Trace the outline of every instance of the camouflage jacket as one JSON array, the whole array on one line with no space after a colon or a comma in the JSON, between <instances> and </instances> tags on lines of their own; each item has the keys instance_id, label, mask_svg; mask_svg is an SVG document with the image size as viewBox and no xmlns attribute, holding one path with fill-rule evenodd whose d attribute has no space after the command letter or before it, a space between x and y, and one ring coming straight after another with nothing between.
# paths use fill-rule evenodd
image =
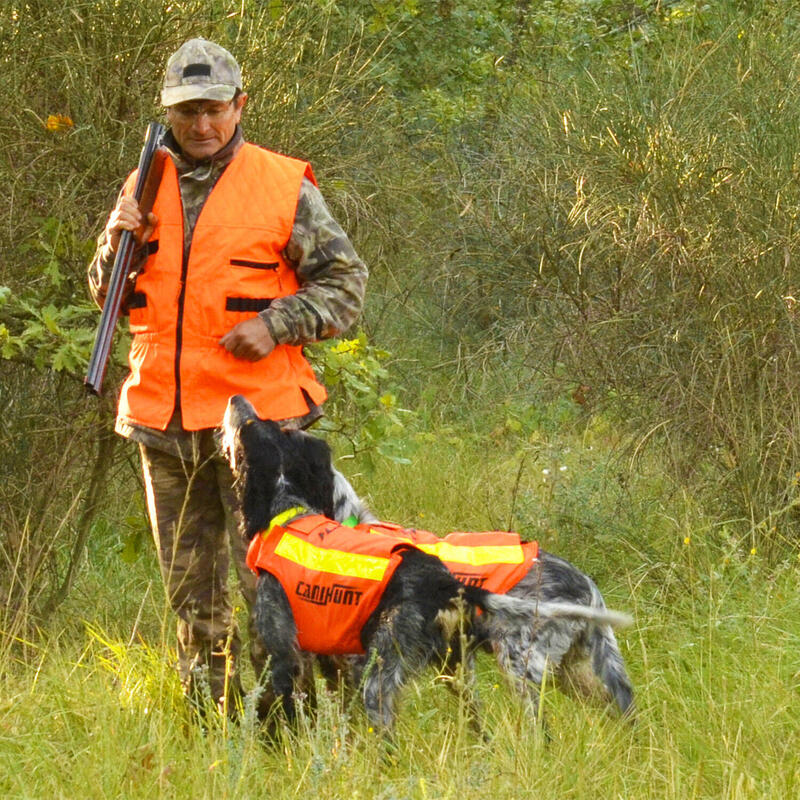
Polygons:
<instances>
[{"instance_id":1,"label":"camouflage jacket","mask_svg":"<svg viewBox=\"0 0 800 800\"><path fill-rule=\"evenodd\" d=\"M361 311L368 272L343 230L333 218L318 188L309 179L303 178L292 232L283 254L296 271L300 287L296 294L278 299L260 314L276 343L301 345L340 334L352 324ZM211 190L244 141L241 129L237 129L232 141L211 159L195 161L184 156L168 131L164 142L177 168L181 198L184 210L184 249L189 249L195 223ZM174 452L185 452L190 435L180 427L180 413L178 408L166 433L118 422L116 431L143 444ZM89 287L93 298L102 306L114 260L104 230L99 236L95 255L89 267ZM321 415L321 409L312 408L310 414L300 420L286 420L286 427L305 427Z\"/></svg>"}]
</instances>

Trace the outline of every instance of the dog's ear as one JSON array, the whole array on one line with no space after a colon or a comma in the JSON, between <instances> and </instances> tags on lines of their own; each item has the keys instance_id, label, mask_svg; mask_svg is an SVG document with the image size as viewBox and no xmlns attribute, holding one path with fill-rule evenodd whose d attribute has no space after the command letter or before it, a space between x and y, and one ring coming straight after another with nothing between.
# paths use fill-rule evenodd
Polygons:
<instances>
[{"instance_id":1,"label":"dog's ear","mask_svg":"<svg viewBox=\"0 0 800 800\"><path fill-rule=\"evenodd\" d=\"M294 467L293 474L296 480L301 482L304 494L310 506L320 511L329 518L333 518L334 504L334 478L331 460L331 452L327 442L302 432L290 434L294 451L293 457Z\"/></svg>"},{"instance_id":2,"label":"dog's ear","mask_svg":"<svg viewBox=\"0 0 800 800\"><path fill-rule=\"evenodd\" d=\"M280 433L277 425L270 421L259 420L242 428L239 437L242 454L239 482L239 491L244 535L248 540L266 528L270 520L271 510L276 488L277 476L281 473L282 459L281 451L275 442L273 427Z\"/></svg>"},{"instance_id":3,"label":"dog's ear","mask_svg":"<svg viewBox=\"0 0 800 800\"><path fill-rule=\"evenodd\" d=\"M334 478L330 448L327 443L310 435L307 439L308 456L312 471L317 478L317 500L324 514L329 518L333 518L334 510Z\"/></svg>"}]
</instances>

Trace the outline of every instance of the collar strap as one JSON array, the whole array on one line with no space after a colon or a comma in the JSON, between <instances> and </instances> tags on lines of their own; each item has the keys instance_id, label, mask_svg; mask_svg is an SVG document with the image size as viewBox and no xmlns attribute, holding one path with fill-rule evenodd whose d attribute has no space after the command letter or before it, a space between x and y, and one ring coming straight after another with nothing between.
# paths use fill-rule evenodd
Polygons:
<instances>
[{"instance_id":1,"label":"collar strap","mask_svg":"<svg viewBox=\"0 0 800 800\"><path fill-rule=\"evenodd\" d=\"M269 523L262 536L266 537L274 527L282 526L291 519L302 514L307 513L308 509L302 506L296 506L285 510L272 518Z\"/></svg>"}]
</instances>

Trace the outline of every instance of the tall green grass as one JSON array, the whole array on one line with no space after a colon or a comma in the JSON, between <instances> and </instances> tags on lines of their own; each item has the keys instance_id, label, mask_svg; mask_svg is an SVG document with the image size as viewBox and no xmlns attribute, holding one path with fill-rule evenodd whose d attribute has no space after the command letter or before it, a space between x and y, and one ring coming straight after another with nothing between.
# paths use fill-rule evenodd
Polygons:
<instances>
[{"instance_id":1,"label":"tall green grass","mask_svg":"<svg viewBox=\"0 0 800 800\"><path fill-rule=\"evenodd\" d=\"M250 715L236 726L218 719L204 732L188 718L173 668L173 621L166 608L153 557L148 551L130 566L111 554L93 553L91 568L48 627L17 648L2 655L0 701L0 789L12 797L271 797L375 798L540 797L733 798L790 797L797 794L800 740L795 711L800 670L800 598L795 590L800 566L796 559L773 564L732 541L725 548L703 536L709 520L679 492L668 501L660 491L648 496L649 473L630 477L631 485L598 491L598 465L613 466L603 437L551 439L548 461L532 458L513 498L521 444L516 433L497 434L493 450L468 441L455 442L446 430L404 467L383 467L370 480L371 500L381 515L443 531L456 527L488 528L510 522L593 573L611 606L632 611L636 624L618 635L637 695L638 714L632 727L597 708L564 697L546 685L543 706L550 735L548 742L524 712L488 656L479 660L478 686L484 703L485 742L470 731L466 710L433 673L422 674L404 693L394 748L386 748L367 724L359 704L321 690L317 711L267 744ZM568 465L554 486L542 481L543 463ZM589 482L596 500L590 517L582 502Z\"/></svg>"}]
</instances>

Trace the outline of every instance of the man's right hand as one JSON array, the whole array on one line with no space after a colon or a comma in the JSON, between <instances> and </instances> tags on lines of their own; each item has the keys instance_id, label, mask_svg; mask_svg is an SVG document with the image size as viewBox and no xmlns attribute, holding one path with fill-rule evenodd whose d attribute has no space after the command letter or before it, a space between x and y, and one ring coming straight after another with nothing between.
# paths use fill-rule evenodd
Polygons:
<instances>
[{"instance_id":1,"label":"man's right hand","mask_svg":"<svg viewBox=\"0 0 800 800\"><path fill-rule=\"evenodd\" d=\"M123 195L109 217L105 230L106 240L112 252L116 253L119 246L120 237L123 230L133 231L137 240L140 245L148 241L158 222L156 215L151 212L144 217L141 212L137 202L131 197Z\"/></svg>"}]
</instances>

